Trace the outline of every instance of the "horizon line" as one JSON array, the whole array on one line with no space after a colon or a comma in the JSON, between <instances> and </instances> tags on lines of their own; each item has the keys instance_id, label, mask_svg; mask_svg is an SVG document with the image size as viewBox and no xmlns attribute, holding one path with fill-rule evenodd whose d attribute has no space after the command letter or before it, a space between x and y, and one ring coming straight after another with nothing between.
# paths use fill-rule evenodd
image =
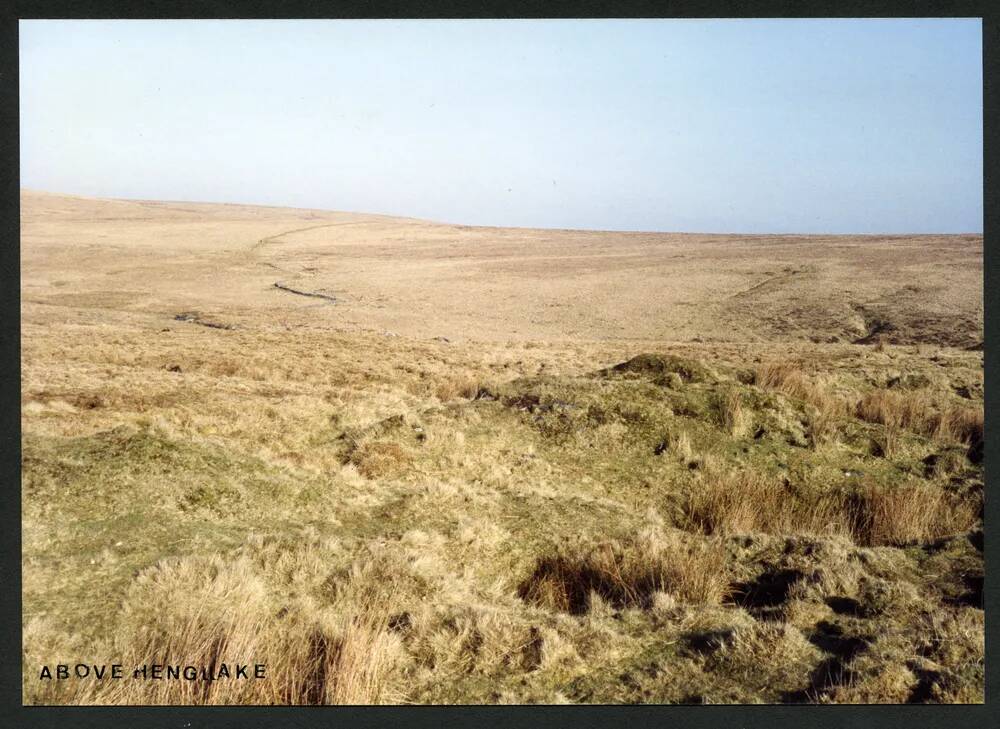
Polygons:
<instances>
[{"instance_id":1,"label":"horizon line","mask_svg":"<svg viewBox=\"0 0 1000 729\"><path fill-rule=\"evenodd\" d=\"M279 205L268 203L147 198L139 197L99 196L19 186L19 194L30 193L88 200L123 202L246 207L370 216L412 221L457 227L514 230L535 230L559 232L600 233L615 233L639 235L692 235L758 237L780 236L785 237L833 237L874 238L897 237L902 238L951 236L956 237L984 237L984 231L932 232L848 232L844 233L822 232L805 233L801 232L780 232L776 231L755 233L735 231L622 229L604 228L583 228L550 226L498 225L456 222L395 213L350 210L290 205Z\"/></svg>"}]
</instances>

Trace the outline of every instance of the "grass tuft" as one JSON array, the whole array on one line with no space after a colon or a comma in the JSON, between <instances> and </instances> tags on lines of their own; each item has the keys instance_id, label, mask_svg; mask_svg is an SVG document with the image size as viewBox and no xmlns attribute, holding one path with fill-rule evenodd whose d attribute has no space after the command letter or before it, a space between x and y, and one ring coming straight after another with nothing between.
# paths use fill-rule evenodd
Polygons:
<instances>
[{"instance_id":1,"label":"grass tuft","mask_svg":"<svg viewBox=\"0 0 1000 729\"><path fill-rule=\"evenodd\" d=\"M924 542L971 529L977 524L978 506L974 499L950 494L935 486L917 483L892 487L869 482L851 489L807 490L793 488L789 483L767 478L751 471L723 472L707 471L705 481L694 488L683 505L687 528L706 534L746 534L759 533L782 534L845 535L866 546L899 545Z\"/></svg>"},{"instance_id":2,"label":"grass tuft","mask_svg":"<svg viewBox=\"0 0 1000 729\"><path fill-rule=\"evenodd\" d=\"M719 604L728 594L724 551L718 542L692 539L675 532L663 533L651 531L624 543L606 542L592 547L581 553L561 552L540 557L531 575L519 586L519 596L529 602L552 610L580 614L587 611L595 594L603 601L619 607L651 607L655 593L666 593L683 602L691 604Z\"/></svg>"}]
</instances>

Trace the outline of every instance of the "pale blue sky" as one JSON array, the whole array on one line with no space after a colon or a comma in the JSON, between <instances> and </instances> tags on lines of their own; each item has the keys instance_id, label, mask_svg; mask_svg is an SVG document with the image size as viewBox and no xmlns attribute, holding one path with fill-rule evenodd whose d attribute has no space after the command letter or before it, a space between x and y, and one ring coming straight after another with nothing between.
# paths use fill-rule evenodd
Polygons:
<instances>
[{"instance_id":1,"label":"pale blue sky","mask_svg":"<svg viewBox=\"0 0 1000 729\"><path fill-rule=\"evenodd\" d=\"M236 202L389 213L466 224L711 232L982 232L982 77L980 20L890 20L372 21L20 21L21 183L26 188L109 197Z\"/></svg>"}]
</instances>

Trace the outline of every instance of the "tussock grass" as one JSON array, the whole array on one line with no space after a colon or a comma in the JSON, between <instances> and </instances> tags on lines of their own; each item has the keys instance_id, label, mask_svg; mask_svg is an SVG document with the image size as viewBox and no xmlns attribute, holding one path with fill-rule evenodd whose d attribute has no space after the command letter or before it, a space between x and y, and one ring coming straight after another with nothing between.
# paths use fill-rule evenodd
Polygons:
<instances>
[{"instance_id":1,"label":"tussock grass","mask_svg":"<svg viewBox=\"0 0 1000 729\"><path fill-rule=\"evenodd\" d=\"M810 445L817 450L825 446L832 445L837 442L839 432L837 415L829 410L814 408L808 415L806 433Z\"/></svg>"},{"instance_id":2,"label":"tussock grass","mask_svg":"<svg viewBox=\"0 0 1000 729\"><path fill-rule=\"evenodd\" d=\"M378 606L370 606L370 610L343 620L335 646L331 675L320 703L359 705L380 703L390 697L386 682L387 674L392 668L395 658L396 639L387 631L383 615ZM394 696L392 703L396 702L402 697Z\"/></svg>"},{"instance_id":3,"label":"tussock grass","mask_svg":"<svg viewBox=\"0 0 1000 729\"><path fill-rule=\"evenodd\" d=\"M864 545L901 545L928 541L971 529L977 521L978 505L967 499L962 499L934 486L916 483L902 485L894 488L868 483L848 494L843 503L843 512L855 540Z\"/></svg>"},{"instance_id":4,"label":"tussock grass","mask_svg":"<svg viewBox=\"0 0 1000 729\"><path fill-rule=\"evenodd\" d=\"M719 399L718 405L721 424L728 434L736 438L743 437L752 424L752 415L744 406L740 391L735 387L731 387L722 393Z\"/></svg>"},{"instance_id":5,"label":"tussock grass","mask_svg":"<svg viewBox=\"0 0 1000 729\"><path fill-rule=\"evenodd\" d=\"M519 595L528 602L554 610L576 614L586 612L595 594L602 600L617 606L651 607L654 593L666 593L683 602L695 604L718 604L728 593L724 551L718 542L687 537L675 532L648 531L637 538L624 542L605 542L580 552L561 551L539 559L532 573L519 587Z\"/></svg>"},{"instance_id":6,"label":"tussock grass","mask_svg":"<svg viewBox=\"0 0 1000 729\"><path fill-rule=\"evenodd\" d=\"M772 389L788 396L812 405L826 418L846 415L850 408L846 400L831 391L829 383L822 379L818 380L809 377L798 364L788 361L778 360L763 363L756 368L754 374L754 384L764 388Z\"/></svg>"},{"instance_id":7,"label":"tussock grass","mask_svg":"<svg viewBox=\"0 0 1000 729\"><path fill-rule=\"evenodd\" d=\"M22 406L23 684L26 703L730 703L858 700L983 700L981 466L982 352L964 349L982 343L982 238L893 240L830 248L827 242L488 229L305 211L65 199L28 195L23 206ZM268 679L248 682L40 682L38 668L56 661L266 662ZM927 415L858 419L857 404L873 387L928 396ZM880 326L871 313L850 315L854 295L877 301L897 343L884 351L824 339L867 334ZM351 305L329 307L272 290L291 267ZM899 297L914 272L883 262L919 250L922 279L949 283ZM867 446L888 432L901 442L892 460L872 458ZM191 308L223 330L172 319ZM913 353L911 341L935 342L934 352ZM975 532L960 533L972 512Z\"/></svg>"},{"instance_id":8,"label":"tussock grass","mask_svg":"<svg viewBox=\"0 0 1000 729\"><path fill-rule=\"evenodd\" d=\"M353 450L348 459L348 463L354 466L360 474L366 478L372 479L396 474L405 468L411 461L409 454L397 443L390 441L372 441L363 443L360 447Z\"/></svg>"},{"instance_id":9,"label":"tussock grass","mask_svg":"<svg viewBox=\"0 0 1000 729\"><path fill-rule=\"evenodd\" d=\"M686 430L682 430L675 433L671 433L668 439L668 444L669 452L678 457L682 462L686 464L691 462L694 454L691 438Z\"/></svg>"},{"instance_id":10,"label":"tussock grass","mask_svg":"<svg viewBox=\"0 0 1000 729\"><path fill-rule=\"evenodd\" d=\"M880 389L865 394L858 402L855 408L856 416L865 421L891 427L899 427L929 437L945 441L955 441L970 445L983 440L984 417L981 409L943 403L940 399L925 391L900 392Z\"/></svg>"},{"instance_id":11,"label":"tussock grass","mask_svg":"<svg viewBox=\"0 0 1000 729\"><path fill-rule=\"evenodd\" d=\"M448 402L458 399L473 400L484 390L490 390L493 385L474 374L461 374L448 377L436 385L434 392L435 396L442 402Z\"/></svg>"},{"instance_id":12,"label":"tussock grass","mask_svg":"<svg viewBox=\"0 0 1000 729\"><path fill-rule=\"evenodd\" d=\"M810 418L810 438L813 445L835 434L837 420L851 415L867 422L884 426L888 429L899 428L927 437L947 442L958 442L970 446L982 442L984 423L982 407L963 406L951 402L940 393L925 389L906 391L879 388L855 397L839 394L833 391L830 382L824 378L814 379L806 375L800 366L788 361L773 361L760 365L755 371L754 383L759 386L771 389L811 405L817 410ZM883 450L890 458L897 442L891 442ZM886 440L895 441L897 434L889 432L882 437Z\"/></svg>"},{"instance_id":13,"label":"tussock grass","mask_svg":"<svg viewBox=\"0 0 1000 729\"><path fill-rule=\"evenodd\" d=\"M935 486L917 483L886 487L870 481L855 488L808 491L793 489L790 485L750 471L712 471L706 473L704 481L693 488L683 507L688 528L706 534L749 534L754 533L836 535L850 536L858 543L866 546L907 544L927 541L971 529L977 522L978 505L972 500L950 494Z\"/></svg>"},{"instance_id":14,"label":"tussock grass","mask_svg":"<svg viewBox=\"0 0 1000 729\"><path fill-rule=\"evenodd\" d=\"M884 426L880 433L875 436L873 447L873 455L889 459L892 459L898 455L900 451L901 442L901 429L894 424Z\"/></svg>"},{"instance_id":15,"label":"tussock grass","mask_svg":"<svg viewBox=\"0 0 1000 729\"><path fill-rule=\"evenodd\" d=\"M748 625L737 625L717 643L718 647L710 652L709 661L741 677L752 684L762 680L759 669L762 664L770 663L782 666L783 670L780 678L784 683L794 685L796 675L808 674L810 668L819 662L820 651L806 639L801 632L786 623L755 621Z\"/></svg>"},{"instance_id":16,"label":"tussock grass","mask_svg":"<svg viewBox=\"0 0 1000 729\"><path fill-rule=\"evenodd\" d=\"M217 557L168 560L139 576L126 600L115 645L124 666L152 665L205 667L215 671L225 663L235 675L235 664L266 665L265 679L171 680L128 680L82 683L75 688L74 702L88 704L370 704L398 698L389 693L386 678L394 663L396 645L378 606L370 605L338 618L313 611L278 609L267 590L259 570L246 558L228 561Z\"/></svg>"},{"instance_id":17,"label":"tussock grass","mask_svg":"<svg viewBox=\"0 0 1000 729\"><path fill-rule=\"evenodd\" d=\"M804 494L793 489L787 484L749 469L740 471L725 470L718 467L711 467L705 470L703 480L693 486L683 506L688 528L706 534L746 534L755 532L813 534L843 534L847 532L838 500L833 494Z\"/></svg>"},{"instance_id":18,"label":"tussock grass","mask_svg":"<svg viewBox=\"0 0 1000 729\"><path fill-rule=\"evenodd\" d=\"M775 701L804 688L825 659L811 649L816 631L911 631L920 612L973 611L975 589L957 577L937 585L931 572L977 574L982 557L964 536L949 540L925 575L911 548L977 526L981 469L956 443L929 451L901 427L865 423L855 418L852 389L888 381L881 369L859 371L808 359L769 381L803 397L754 389L742 349L701 346L684 351L688 364L641 360L626 370L594 375L595 363L621 356L611 343L598 357L592 349L441 347L430 349L398 339L262 339L254 369L225 374L231 352L198 328L134 365L168 396L142 402L117 395L141 390L127 369L112 386L81 358L78 392L102 396L90 409L69 404L69 386L34 373L26 405L25 481L25 693L28 703L337 703L553 701ZM53 656L111 656L141 663L265 662L269 680L247 684L132 684L41 688L36 667ZM940 654L951 675L933 697L975 696L974 652ZM893 463L871 458L864 446L888 432L907 439ZM706 654L688 650L685 636L720 633L733 634ZM835 386L849 410L813 405ZM706 376L688 365L702 360L740 377ZM975 379L973 355L964 355L954 381ZM766 581L785 572L800 576L784 593ZM644 674L652 650L662 657L662 675ZM631 537L605 543L608 522ZM78 359L90 344L81 338L64 356ZM916 649L900 646L891 660L912 660ZM477 384L491 380L505 383L486 397ZM239 541L249 528L267 534L264 541ZM454 387L443 402L434 391L443 381ZM55 605L81 605L89 615L71 614Z\"/></svg>"}]
</instances>

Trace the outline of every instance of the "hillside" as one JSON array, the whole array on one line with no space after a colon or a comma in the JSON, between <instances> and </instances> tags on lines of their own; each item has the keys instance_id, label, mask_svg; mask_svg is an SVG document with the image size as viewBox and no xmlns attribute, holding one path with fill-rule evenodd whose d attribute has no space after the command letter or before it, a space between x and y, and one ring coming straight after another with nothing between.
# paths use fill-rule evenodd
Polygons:
<instances>
[{"instance_id":1,"label":"hillside","mask_svg":"<svg viewBox=\"0 0 1000 729\"><path fill-rule=\"evenodd\" d=\"M22 191L22 338L24 689L27 703L979 702L983 696L983 299L982 236L740 236L480 228L366 214L229 205L100 200ZM41 682L37 669L57 656L69 661L215 665L221 661L266 662L268 679L254 682Z\"/></svg>"}]
</instances>

